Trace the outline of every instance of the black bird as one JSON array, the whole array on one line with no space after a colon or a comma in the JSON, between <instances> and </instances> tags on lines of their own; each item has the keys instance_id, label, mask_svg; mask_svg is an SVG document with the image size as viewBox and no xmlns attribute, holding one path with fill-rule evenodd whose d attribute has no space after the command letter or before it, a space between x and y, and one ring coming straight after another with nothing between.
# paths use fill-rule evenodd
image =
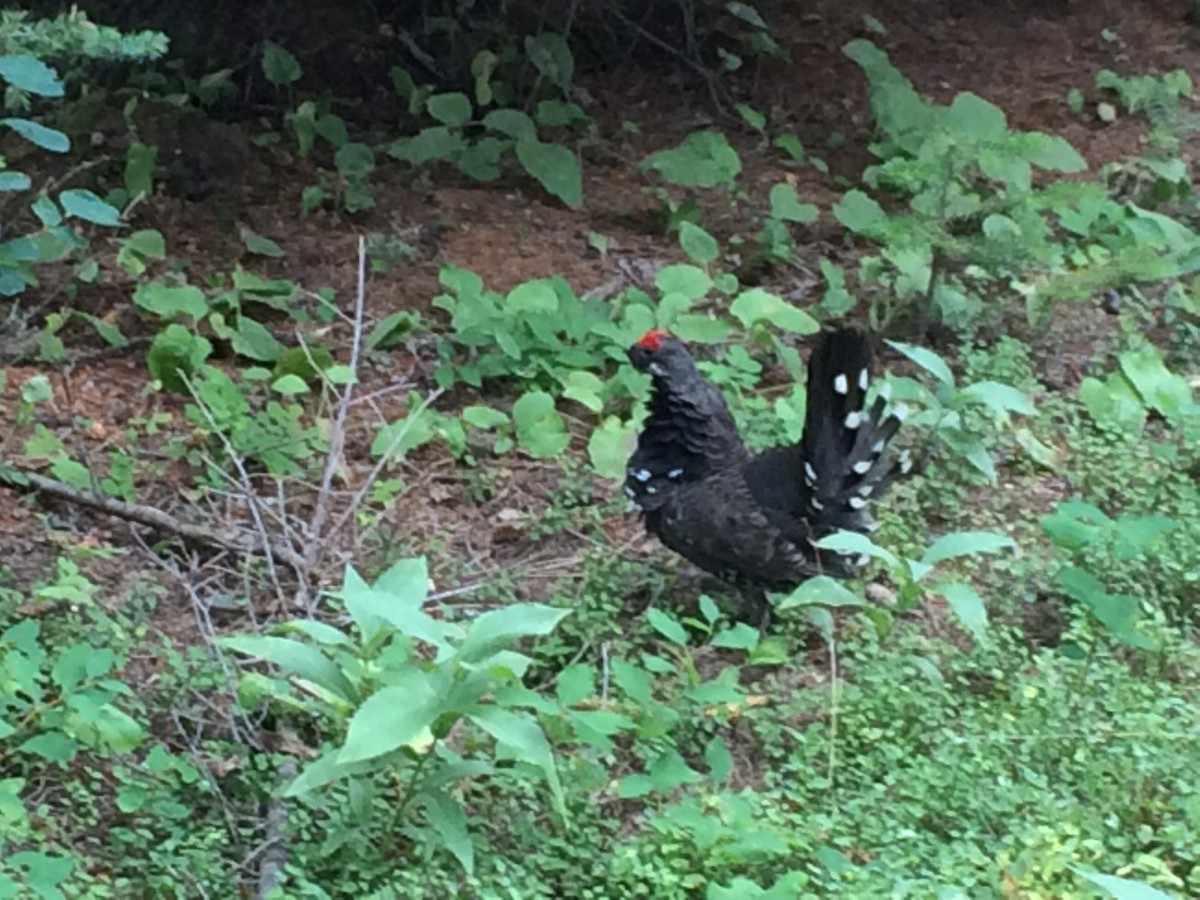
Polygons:
<instances>
[{"instance_id":1,"label":"black bird","mask_svg":"<svg viewBox=\"0 0 1200 900\"><path fill-rule=\"evenodd\" d=\"M789 591L815 574L851 578L866 560L817 548L817 540L839 529L869 533L876 527L866 507L882 493L901 466L887 449L900 424L900 417L888 413L883 396L864 408L872 371L872 350L865 335L845 328L821 335L808 363L806 425L799 443L753 454L744 446L720 390L702 376L684 343L661 328L644 334L627 352L632 364L653 377L648 417L628 466L624 492L643 515L647 530L667 546L705 571L736 587L749 601L763 629L770 619L769 591Z\"/></svg>"}]
</instances>

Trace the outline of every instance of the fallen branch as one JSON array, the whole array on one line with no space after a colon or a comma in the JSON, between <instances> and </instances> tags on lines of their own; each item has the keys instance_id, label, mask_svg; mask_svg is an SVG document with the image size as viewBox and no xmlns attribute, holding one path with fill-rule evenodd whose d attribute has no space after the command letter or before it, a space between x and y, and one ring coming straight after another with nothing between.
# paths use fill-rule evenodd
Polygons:
<instances>
[{"instance_id":1,"label":"fallen branch","mask_svg":"<svg viewBox=\"0 0 1200 900\"><path fill-rule=\"evenodd\" d=\"M287 564L303 579L309 570L304 558L289 546L268 537L251 538L183 521L163 511L148 506L128 502L75 487L36 472L9 468L0 470L0 483L18 490L39 492L82 506L97 510L125 520L168 532L190 541L244 553L273 557Z\"/></svg>"}]
</instances>

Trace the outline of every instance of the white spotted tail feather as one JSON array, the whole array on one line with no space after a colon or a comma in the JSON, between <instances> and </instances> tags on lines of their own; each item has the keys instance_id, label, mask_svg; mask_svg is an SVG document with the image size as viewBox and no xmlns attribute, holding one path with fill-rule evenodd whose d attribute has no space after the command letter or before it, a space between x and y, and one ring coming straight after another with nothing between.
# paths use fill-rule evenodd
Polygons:
<instances>
[{"instance_id":1,"label":"white spotted tail feather","mask_svg":"<svg viewBox=\"0 0 1200 900\"><path fill-rule=\"evenodd\" d=\"M902 423L900 416L888 412L886 398L877 395L868 407L867 402L872 376L872 352L867 336L847 328L823 335L809 362L805 427L799 446L799 460L803 471L804 502L818 534L843 529L869 533L875 527L867 511L869 500L883 493L897 469L897 462L888 451L888 445Z\"/></svg>"}]
</instances>

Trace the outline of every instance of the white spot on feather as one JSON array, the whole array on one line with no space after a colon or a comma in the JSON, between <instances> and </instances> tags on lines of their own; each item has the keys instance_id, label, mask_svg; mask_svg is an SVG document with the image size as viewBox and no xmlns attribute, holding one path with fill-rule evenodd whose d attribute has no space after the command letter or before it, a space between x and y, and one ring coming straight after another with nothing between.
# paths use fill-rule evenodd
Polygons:
<instances>
[{"instance_id":1,"label":"white spot on feather","mask_svg":"<svg viewBox=\"0 0 1200 900\"><path fill-rule=\"evenodd\" d=\"M839 373L834 380L834 388L837 393L843 395L848 394L848 382L845 374Z\"/></svg>"},{"instance_id":2,"label":"white spot on feather","mask_svg":"<svg viewBox=\"0 0 1200 900\"><path fill-rule=\"evenodd\" d=\"M627 473L638 481L643 482L643 483L649 481L653 474L647 469L634 469L630 468Z\"/></svg>"},{"instance_id":3,"label":"white spot on feather","mask_svg":"<svg viewBox=\"0 0 1200 900\"><path fill-rule=\"evenodd\" d=\"M891 412L892 416L901 422L902 422L907 418L909 410L905 404L898 404Z\"/></svg>"},{"instance_id":4,"label":"white spot on feather","mask_svg":"<svg viewBox=\"0 0 1200 900\"><path fill-rule=\"evenodd\" d=\"M855 560L855 565L860 567L864 566L868 564L870 560L870 555L865 553L857 556Z\"/></svg>"},{"instance_id":5,"label":"white spot on feather","mask_svg":"<svg viewBox=\"0 0 1200 900\"><path fill-rule=\"evenodd\" d=\"M859 510L865 507L867 501L861 497L855 496L849 498L848 503L849 507L853 510Z\"/></svg>"},{"instance_id":6,"label":"white spot on feather","mask_svg":"<svg viewBox=\"0 0 1200 900\"><path fill-rule=\"evenodd\" d=\"M844 421L844 426L848 429L854 430L858 428L862 423L864 416L861 411L856 411L847 414Z\"/></svg>"},{"instance_id":7,"label":"white spot on feather","mask_svg":"<svg viewBox=\"0 0 1200 900\"><path fill-rule=\"evenodd\" d=\"M813 509L817 511L824 511L824 504L815 498L811 498L810 503Z\"/></svg>"},{"instance_id":8,"label":"white spot on feather","mask_svg":"<svg viewBox=\"0 0 1200 900\"><path fill-rule=\"evenodd\" d=\"M657 486L652 485L648 485L646 489L646 493L650 495L656 494L658 490Z\"/></svg>"},{"instance_id":9,"label":"white spot on feather","mask_svg":"<svg viewBox=\"0 0 1200 900\"><path fill-rule=\"evenodd\" d=\"M873 444L870 451L874 454L878 454L882 453L886 446L886 442L884 439L880 439Z\"/></svg>"},{"instance_id":10,"label":"white spot on feather","mask_svg":"<svg viewBox=\"0 0 1200 900\"><path fill-rule=\"evenodd\" d=\"M868 497L874 492L874 485L870 484L866 484L861 486L857 489L857 493L862 497Z\"/></svg>"},{"instance_id":11,"label":"white spot on feather","mask_svg":"<svg viewBox=\"0 0 1200 900\"><path fill-rule=\"evenodd\" d=\"M817 474L811 463L805 461L804 468L805 476L813 487L817 480Z\"/></svg>"},{"instance_id":12,"label":"white spot on feather","mask_svg":"<svg viewBox=\"0 0 1200 900\"><path fill-rule=\"evenodd\" d=\"M666 370L659 364L655 362L651 362L648 366L649 372L654 376L662 377L666 375Z\"/></svg>"},{"instance_id":13,"label":"white spot on feather","mask_svg":"<svg viewBox=\"0 0 1200 900\"><path fill-rule=\"evenodd\" d=\"M635 497L636 493L632 486L627 486L624 488L624 492L627 497L631 499Z\"/></svg>"},{"instance_id":14,"label":"white spot on feather","mask_svg":"<svg viewBox=\"0 0 1200 900\"><path fill-rule=\"evenodd\" d=\"M852 466L852 471L856 474L862 475L867 473L871 468L873 464L873 460L864 460L856 463Z\"/></svg>"},{"instance_id":15,"label":"white spot on feather","mask_svg":"<svg viewBox=\"0 0 1200 900\"><path fill-rule=\"evenodd\" d=\"M630 501L627 508L627 511L634 512L642 512L642 506L634 501Z\"/></svg>"},{"instance_id":16,"label":"white spot on feather","mask_svg":"<svg viewBox=\"0 0 1200 900\"><path fill-rule=\"evenodd\" d=\"M682 476L683 472L683 468L679 467L668 471L667 476L670 479L677 479Z\"/></svg>"},{"instance_id":17,"label":"white spot on feather","mask_svg":"<svg viewBox=\"0 0 1200 900\"><path fill-rule=\"evenodd\" d=\"M908 450L901 452L899 459L899 466L902 474L906 474L912 469L912 460L911 455Z\"/></svg>"},{"instance_id":18,"label":"white spot on feather","mask_svg":"<svg viewBox=\"0 0 1200 900\"><path fill-rule=\"evenodd\" d=\"M869 374L868 369L864 367L860 372L858 378L858 384L860 389L865 392L868 388L869 384Z\"/></svg>"}]
</instances>

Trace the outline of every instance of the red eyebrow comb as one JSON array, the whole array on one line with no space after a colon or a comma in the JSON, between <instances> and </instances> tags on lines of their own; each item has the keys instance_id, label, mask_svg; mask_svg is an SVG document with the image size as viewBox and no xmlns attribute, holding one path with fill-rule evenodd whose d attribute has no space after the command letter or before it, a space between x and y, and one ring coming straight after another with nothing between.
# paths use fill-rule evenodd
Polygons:
<instances>
[{"instance_id":1,"label":"red eyebrow comb","mask_svg":"<svg viewBox=\"0 0 1200 900\"><path fill-rule=\"evenodd\" d=\"M664 329L656 328L648 331L639 338L634 345L640 349L647 350L653 352L659 350L661 345L662 339L670 336L669 332Z\"/></svg>"}]
</instances>

